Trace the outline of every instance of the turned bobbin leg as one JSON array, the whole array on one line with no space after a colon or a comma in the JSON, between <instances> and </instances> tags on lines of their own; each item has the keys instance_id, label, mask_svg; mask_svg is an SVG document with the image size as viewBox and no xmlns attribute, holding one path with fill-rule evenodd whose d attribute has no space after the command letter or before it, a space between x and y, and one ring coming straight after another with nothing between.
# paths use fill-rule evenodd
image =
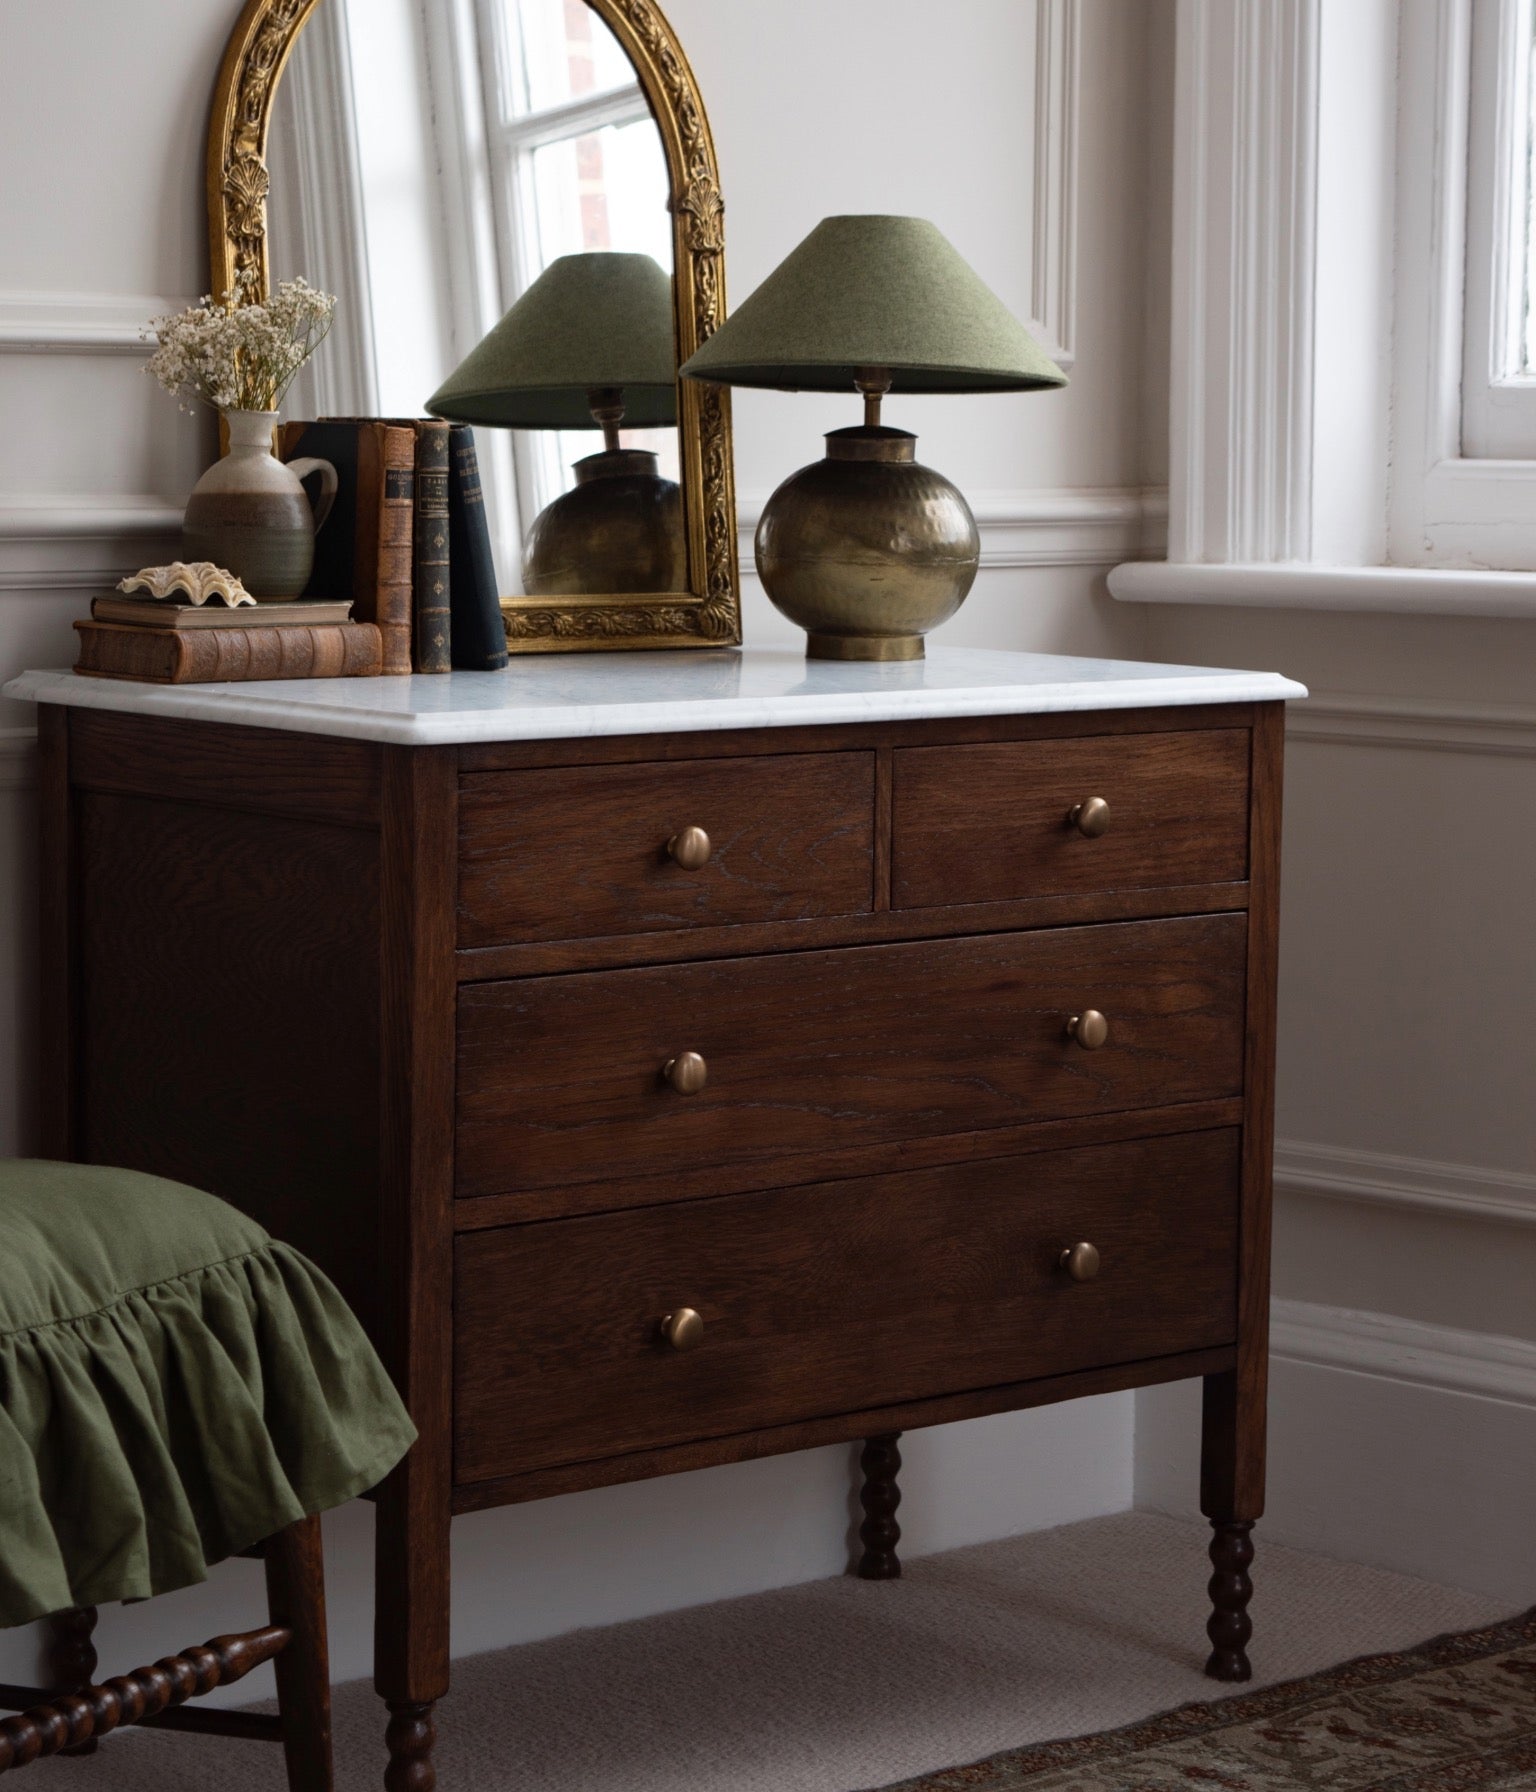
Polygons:
<instances>
[{"instance_id":1,"label":"turned bobbin leg","mask_svg":"<svg viewBox=\"0 0 1536 1792\"><path fill-rule=\"evenodd\" d=\"M1209 1552L1213 1571L1207 1586L1212 1608L1206 1629L1212 1648L1204 1669L1208 1677L1225 1682L1249 1681L1252 1672L1247 1650L1253 1627L1247 1608L1253 1591L1248 1571L1254 1556L1251 1531L1263 1508L1265 1421L1262 1387L1245 1390L1237 1373L1226 1373L1205 1377L1202 1458L1202 1510L1213 1526Z\"/></svg>"},{"instance_id":2,"label":"turned bobbin leg","mask_svg":"<svg viewBox=\"0 0 1536 1792\"><path fill-rule=\"evenodd\" d=\"M1236 1260L1234 1364L1231 1369L1204 1377L1200 1505L1212 1525L1208 1676L1223 1682L1249 1681L1252 1529L1264 1511L1274 1112L1275 1035L1281 786L1283 773L1284 721L1280 705L1262 704L1254 709L1250 747L1249 883L1243 1114Z\"/></svg>"},{"instance_id":3,"label":"turned bobbin leg","mask_svg":"<svg viewBox=\"0 0 1536 1792\"><path fill-rule=\"evenodd\" d=\"M1246 1648L1254 1628L1247 1609L1253 1586L1247 1571L1253 1560L1252 1521L1213 1521L1209 1554L1214 1569L1207 1586L1212 1608L1206 1627L1212 1649L1204 1671L1213 1679L1229 1682L1247 1681L1252 1675Z\"/></svg>"},{"instance_id":4,"label":"turned bobbin leg","mask_svg":"<svg viewBox=\"0 0 1536 1792\"><path fill-rule=\"evenodd\" d=\"M93 1683L98 1665L98 1657L92 1640L98 1617L96 1607L84 1607L56 1614L47 1622L47 1682L52 1692L76 1694ZM88 1740L59 1752L72 1755L87 1755L96 1751L96 1739Z\"/></svg>"},{"instance_id":5,"label":"turned bobbin leg","mask_svg":"<svg viewBox=\"0 0 1536 1792\"><path fill-rule=\"evenodd\" d=\"M898 1442L900 1432L873 1437L865 1443L860 1460L863 1482L859 1499L866 1515L859 1532L864 1549L856 1571L860 1578L875 1580L900 1578L901 1566L896 1552L901 1532L895 1516L901 1497L897 1480L901 1466Z\"/></svg>"},{"instance_id":6,"label":"turned bobbin leg","mask_svg":"<svg viewBox=\"0 0 1536 1792\"><path fill-rule=\"evenodd\" d=\"M434 1718L435 1701L411 1701L389 1700L388 1704L389 1718L386 1730L386 1744L389 1758L385 1773L386 1792L431 1792L436 1783L436 1772L432 1757L436 1736Z\"/></svg>"}]
</instances>

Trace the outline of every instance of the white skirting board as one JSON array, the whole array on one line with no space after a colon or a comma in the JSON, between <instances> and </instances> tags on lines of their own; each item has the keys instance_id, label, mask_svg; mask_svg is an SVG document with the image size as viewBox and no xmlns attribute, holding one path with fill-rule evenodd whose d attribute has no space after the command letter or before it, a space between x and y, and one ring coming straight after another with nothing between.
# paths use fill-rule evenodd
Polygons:
<instances>
[{"instance_id":1,"label":"white skirting board","mask_svg":"<svg viewBox=\"0 0 1536 1792\"><path fill-rule=\"evenodd\" d=\"M1530 1522L1536 1493L1536 1343L1307 1303L1276 1301L1274 1310L1267 1510L1257 1537L1395 1570L1507 1600L1511 1610L1536 1602L1536 1527ZM1197 1514L1197 1487L1189 1465L1200 1422L1198 1384L1178 1384L1137 1394L1136 1501L1138 1508L1186 1516Z\"/></svg>"}]
</instances>

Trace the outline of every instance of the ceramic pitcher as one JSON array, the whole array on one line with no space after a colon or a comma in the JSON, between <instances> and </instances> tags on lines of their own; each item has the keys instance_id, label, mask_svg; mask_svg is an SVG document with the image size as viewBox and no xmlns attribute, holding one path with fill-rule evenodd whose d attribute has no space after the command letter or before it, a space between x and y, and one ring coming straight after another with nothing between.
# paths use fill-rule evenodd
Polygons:
<instances>
[{"instance_id":1,"label":"ceramic pitcher","mask_svg":"<svg viewBox=\"0 0 1536 1792\"><path fill-rule=\"evenodd\" d=\"M229 452L202 475L188 500L183 523L183 556L190 561L208 560L237 574L251 595L261 601L289 601L302 594L312 570L315 535L329 514L337 488L336 468L324 459L302 458L284 464L272 452L276 412L229 410L222 413L228 428ZM309 474L319 474L322 490L313 508L300 479Z\"/></svg>"}]
</instances>

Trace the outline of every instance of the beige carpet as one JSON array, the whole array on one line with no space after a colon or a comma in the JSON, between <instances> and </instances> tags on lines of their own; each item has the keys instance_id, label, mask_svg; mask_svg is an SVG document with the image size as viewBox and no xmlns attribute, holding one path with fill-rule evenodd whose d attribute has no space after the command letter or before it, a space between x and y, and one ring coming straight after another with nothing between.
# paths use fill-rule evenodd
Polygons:
<instances>
[{"instance_id":1,"label":"beige carpet","mask_svg":"<svg viewBox=\"0 0 1536 1792\"><path fill-rule=\"evenodd\" d=\"M911 1561L901 1583L832 1580L561 1638L457 1663L454 1692L439 1708L439 1784L444 1792L847 1792L974 1760L1019 1745L1123 1724L1218 1690L1204 1678L1204 1531L1166 1519L1130 1514ZM1396 1575L1265 1546L1260 1528L1254 1599L1256 1684L1303 1675L1365 1652L1408 1647L1438 1633L1507 1617L1531 1595L1513 1588L1508 1606ZM281 1792L279 1752L268 1747L137 1732L112 1739L94 1759L48 1763L34 1770L61 1792ZM383 1764L381 1707L363 1683L340 1689L336 1707L339 1792L376 1792Z\"/></svg>"}]
</instances>

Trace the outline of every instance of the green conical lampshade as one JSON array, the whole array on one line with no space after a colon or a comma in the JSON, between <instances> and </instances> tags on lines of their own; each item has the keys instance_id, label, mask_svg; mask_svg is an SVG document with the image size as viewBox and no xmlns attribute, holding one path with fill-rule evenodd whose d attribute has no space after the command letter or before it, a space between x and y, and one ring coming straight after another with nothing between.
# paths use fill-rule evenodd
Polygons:
<instances>
[{"instance_id":1,"label":"green conical lampshade","mask_svg":"<svg viewBox=\"0 0 1536 1792\"><path fill-rule=\"evenodd\" d=\"M653 258L639 253L591 252L560 257L547 268L427 402L428 413L456 422L537 429L592 429L600 426L591 415L588 393L604 388L622 391L625 428L669 426L676 422L676 368L671 280Z\"/></svg>"},{"instance_id":2,"label":"green conical lampshade","mask_svg":"<svg viewBox=\"0 0 1536 1792\"><path fill-rule=\"evenodd\" d=\"M892 392L970 392L1026 390L1064 385L1065 376L934 225L923 219L877 215L850 215L825 218L683 366L683 376L736 386L851 391L859 369L890 369Z\"/></svg>"}]
</instances>

